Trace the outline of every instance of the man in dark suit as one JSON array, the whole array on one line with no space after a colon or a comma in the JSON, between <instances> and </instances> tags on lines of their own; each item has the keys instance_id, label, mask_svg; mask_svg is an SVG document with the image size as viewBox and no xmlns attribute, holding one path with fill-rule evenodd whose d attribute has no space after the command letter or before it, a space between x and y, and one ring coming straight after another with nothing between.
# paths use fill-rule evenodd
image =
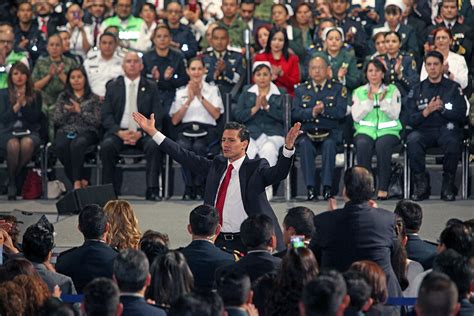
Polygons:
<instances>
[{"instance_id":1,"label":"man in dark suit","mask_svg":"<svg viewBox=\"0 0 474 316\"><path fill-rule=\"evenodd\" d=\"M52 271L46 267L50 265L50 261L54 244L54 237L53 232L39 224L35 224L29 227L28 227L23 236L22 243L23 253L26 259L28 259L33 265L40 276L48 286L49 290L53 292L55 286L59 286L62 293L67 295L76 294L76 290L73 283L72 279L68 276Z\"/></svg>"},{"instance_id":2,"label":"man in dark suit","mask_svg":"<svg viewBox=\"0 0 474 316\"><path fill-rule=\"evenodd\" d=\"M107 278L96 278L87 285L84 289L84 298L81 306L81 310L85 316L101 315L108 316L122 315L123 306L120 302L119 290L115 282ZM104 314L105 310L108 313Z\"/></svg>"},{"instance_id":3,"label":"man in dark suit","mask_svg":"<svg viewBox=\"0 0 474 316\"><path fill-rule=\"evenodd\" d=\"M294 144L300 130L301 124L297 123L290 129L286 137L283 153L279 158L275 166L270 167L265 159L247 159L246 152L250 137L249 133L244 125L233 122L226 124L221 140L222 155L217 156L212 160L197 155L180 147L156 129L154 117L148 119L140 113L133 113L134 118L139 124L142 129L152 136L161 149L184 166L207 178L204 196L204 204L214 205L219 212L222 228L221 232L216 240L216 245L220 247L225 246L229 249L246 250L237 248L240 232L240 225L247 216L264 213L269 216L273 221L278 241L278 248L283 250L282 234L276 217L268 201L265 191L265 187L279 182L286 177L290 169L294 152Z\"/></svg>"},{"instance_id":4,"label":"man in dark suit","mask_svg":"<svg viewBox=\"0 0 474 316\"><path fill-rule=\"evenodd\" d=\"M433 261L437 253L437 247L435 244L427 242L421 239L418 234L421 228L423 215L421 207L419 204L405 200L401 200L397 204L394 212L402 218L406 227L408 240L406 246L407 255L409 259L419 262L425 270L431 269L432 267Z\"/></svg>"},{"instance_id":5,"label":"man in dark suit","mask_svg":"<svg viewBox=\"0 0 474 316\"><path fill-rule=\"evenodd\" d=\"M158 179L161 165L161 153L156 143L147 135L140 130L131 116L133 112L139 112L147 116L153 113L157 117L156 124L157 129L161 127L163 115L162 106L156 84L144 77L140 76L143 66L141 58L135 52L129 52L124 56L123 63L124 76L120 76L107 84L104 103L101 108L101 116L102 124L105 130L105 137L102 143L100 152L103 165L103 183L114 183L115 192L119 192L119 184L114 181L115 168L117 156L121 150L128 148L137 148L144 151L146 160L146 184L147 188L146 195L147 200L156 201L160 200Z\"/></svg>"},{"instance_id":6,"label":"man in dark suit","mask_svg":"<svg viewBox=\"0 0 474 316\"><path fill-rule=\"evenodd\" d=\"M249 275L230 272L221 276L219 280L217 280L217 291L223 301L225 310L228 316L244 316L253 315L252 312L256 310L252 302L253 292L251 288L251 284Z\"/></svg>"},{"instance_id":7,"label":"man in dark suit","mask_svg":"<svg viewBox=\"0 0 474 316\"><path fill-rule=\"evenodd\" d=\"M123 305L123 315L138 316L149 316L147 315L165 316L166 314L164 310L146 302L144 297L146 289L150 284L151 280L151 276L149 272L149 262L144 253L138 250L132 249L126 249L121 251L115 260L113 267L113 276L120 290L120 301Z\"/></svg>"},{"instance_id":8,"label":"man in dark suit","mask_svg":"<svg viewBox=\"0 0 474 316\"><path fill-rule=\"evenodd\" d=\"M344 189L343 194L346 205L342 208L325 212L314 217L315 231L310 245L322 269L332 268L341 271L346 271L354 261L369 260L376 262L386 273L389 296L401 296L401 290L391 264L391 253L395 238L395 214L386 210L371 206L369 202L374 192L374 182L372 174L363 167L357 166L346 170L344 177Z\"/></svg>"},{"instance_id":9,"label":"man in dark suit","mask_svg":"<svg viewBox=\"0 0 474 316\"><path fill-rule=\"evenodd\" d=\"M259 19L254 16L256 7L256 4L254 0L242 0L240 3L240 9L239 13L240 19L244 21L247 25L249 30L250 30L252 35L251 42L255 38L258 28L266 24L270 24L270 22Z\"/></svg>"},{"instance_id":10,"label":"man in dark suit","mask_svg":"<svg viewBox=\"0 0 474 316\"><path fill-rule=\"evenodd\" d=\"M186 247L180 250L183 254L194 276L194 283L195 287L208 290L212 290L215 279L215 273L216 269L222 266L232 264L234 260L233 256L229 253L222 251L213 244L219 234L221 227L219 223L219 216L216 210L212 206L206 205L200 205L191 212L189 218L188 232L192 235L192 242Z\"/></svg>"},{"instance_id":11,"label":"man in dark suit","mask_svg":"<svg viewBox=\"0 0 474 316\"><path fill-rule=\"evenodd\" d=\"M79 229L83 235L85 240L82 246L75 247L60 254L56 263L56 271L72 278L76 289L79 294L82 293L83 289L89 282L98 277L103 277L112 278L113 266L113 262L118 253L115 250L106 244L105 240L110 228L103 210L99 205L88 205L83 208L79 215Z\"/></svg>"},{"instance_id":12,"label":"man in dark suit","mask_svg":"<svg viewBox=\"0 0 474 316\"><path fill-rule=\"evenodd\" d=\"M250 215L242 224L240 229L241 233L241 238L244 245L248 250L247 255L235 263L230 265L219 268L216 272L216 279L218 280L225 273L232 271L242 274L248 274L252 283L263 275L276 271L281 262L280 258L271 255L276 246L276 237L273 223L271 218L264 214Z\"/></svg>"}]
</instances>

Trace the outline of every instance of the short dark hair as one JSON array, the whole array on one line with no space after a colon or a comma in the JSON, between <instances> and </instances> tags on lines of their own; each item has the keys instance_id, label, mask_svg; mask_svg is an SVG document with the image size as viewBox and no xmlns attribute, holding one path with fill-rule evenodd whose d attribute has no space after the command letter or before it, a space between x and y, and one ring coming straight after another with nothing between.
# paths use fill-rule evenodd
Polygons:
<instances>
[{"instance_id":1,"label":"short dark hair","mask_svg":"<svg viewBox=\"0 0 474 316\"><path fill-rule=\"evenodd\" d=\"M329 271L324 274L322 274L306 285L303 292L302 299L305 308L306 316L310 316L335 315L344 298L347 293L346 285L342 276L339 272L333 271Z\"/></svg>"},{"instance_id":2,"label":"short dark hair","mask_svg":"<svg viewBox=\"0 0 474 316\"><path fill-rule=\"evenodd\" d=\"M247 218L243 222L240 227L241 238L243 243L247 248L252 249L257 249L264 248L269 245L272 237L275 234L274 229L274 225L271 218L264 214L260 214L256 215L252 215Z\"/></svg>"},{"instance_id":3,"label":"short dark hair","mask_svg":"<svg viewBox=\"0 0 474 316\"><path fill-rule=\"evenodd\" d=\"M240 6L243 4L254 4L252 5L256 6L256 4L254 0L241 0L240 2Z\"/></svg>"},{"instance_id":4,"label":"short dark hair","mask_svg":"<svg viewBox=\"0 0 474 316\"><path fill-rule=\"evenodd\" d=\"M75 316L75 314L71 307L66 303L54 297L49 297L43 304L38 312L38 316Z\"/></svg>"},{"instance_id":5,"label":"short dark hair","mask_svg":"<svg viewBox=\"0 0 474 316\"><path fill-rule=\"evenodd\" d=\"M144 252L148 258L149 264L153 263L154 259L159 255L169 252L169 238L167 234L166 234L151 230L147 230L142 236L140 240L139 245L140 250Z\"/></svg>"},{"instance_id":6,"label":"short dark hair","mask_svg":"<svg viewBox=\"0 0 474 316\"><path fill-rule=\"evenodd\" d=\"M310 239L313 234L315 229L314 224L314 212L310 209L306 207L302 206L299 206L288 209L287 213L283 221L283 223L286 228L293 227L297 235L303 235Z\"/></svg>"},{"instance_id":7,"label":"short dark hair","mask_svg":"<svg viewBox=\"0 0 474 316\"><path fill-rule=\"evenodd\" d=\"M119 288L122 292L139 292L145 285L147 277L149 274L149 264L145 254L142 251L133 249L124 249L116 256L113 266L113 274Z\"/></svg>"},{"instance_id":8,"label":"short dark hair","mask_svg":"<svg viewBox=\"0 0 474 316\"><path fill-rule=\"evenodd\" d=\"M390 35L395 35L398 39L400 43L402 42L402 38L400 34L401 33L399 33L396 31L389 31L385 33L384 34L384 38L385 38Z\"/></svg>"},{"instance_id":9,"label":"short dark hair","mask_svg":"<svg viewBox=\"0 0 474 316\"><path fill-rule=\"evenodd\" d=\"M473 238L472 233L468 227L462 223L449 225L441 232L439 240L447 249L453 249L462 255L467 257L472 255L473 251Z\"/></svg>"},{"instance_id":10,"label":"short dark hair","mask_svg":"<svg viewBox=\"0 0 474 316\"><path fill-rule=\"evenodd\" d=\"M217 289L218 293L221 297L226 307L231 306L239 306L243 305L247 301L249 294L251 290L251 282L249 277L247 274L239 273L235 271L230 271L226 272L223 272L217 281Z\"/></svg>"},{"instance_id":11,"label":"short dark hair","mask_svg":"<svg viewBox=\"0 0 474 316\"><path fill-rule=\"evenodd\" d=\"M205 301L203 301L202 296L196 293L193 292L180 296L174 305L172 305L170 310L167 316L197 316L195 315L204 316L212 316L212 309L210 305Z\"/></svg>"},{"instance_id":12,"label":"short dark hair","mask_svg":"<svg viewBox=\"0 0 474 316\"><path fill-rule=\"evenodd\" d=\"M386 70L386 68L382 61L377 58L375 58L371 60L367 62L367 63L364 67L363 71L366 79L368 80L367 77L367 72L370 65L372 65L378 70L385 74ZM384 82L384 78L382 78L382 82Z\"/></svg>"},{"instance_id":13,"label":"short dark hair","mask_svg":"<svg viewBox=\"0 0 474 316\"><path fill-rule=\"evenodd\" d=\"M211 35L213 36L215 32L220 31L224 31L226 34L228 38L229 36L229 34L228 29L222 26L219 26L215 27L212 31Z\"/></svg>"},{"instance_id":14,"label":"short dark hair","mask_svg":"<svg viewBox=\"0 0 474 316\"><path fill-rule=\"evenodd\" d=\"M201 236L211 236L215 234L217 227L219 223L219 215L216 209L209 205L200 205L193 209L190 214L189 218L189 222L191 226L192 232L194 235Z\"/></svg>"},{"instance_id":15,"label":"short dark hair","mask_svg":"<svg viewBox=\"0 0 474 316\"><path fill-rule=\"evenodd\" d=\"M424 60L426 64L426 60L430 57L433 57L439 59L442 65L444 62L444 56L439 52L435 50L431 50L425 54L424 59Z\"/></svg>"},{"instance_id":16,"label":"short dark hair","mask_svg":"<svg viewBox=\"0 0 474 316\"><path fill-rule=\"evenodd\" d=\"M394 213L400 216L403 220L405 224L407 230L415 232L419 231L422 224L423 214L422 209L420 205L412 201L406 200L400 200L396 205Z\"/></svg>"},{"instance_id":17,"label":"short dark hair","mask_svg":"<svg viewBox=\"0 0 474 316\"><path fill-rule=\"evenodd\" d=\"M466 298L466 297L470 290L471 282L474 277L473 273L473 269L470 265L468 259L452 249L447 249L449 250L444 251L435 257L433 264L433 271L441 272L446 274L455 284L458 290L459 296L459 300Z\"/></svg>"},{"instance_id":18,"label":"short dark hair","mask_svg":"<svg viewBox=\"0 0 474 316\"><path fill-rule=\"evenodd\" d=\"M420 286L416 305L418 313L419 311L421 316L443 316L452 314L458 301L458 293L455 284L445 274L437 272L430 272L423 280Z\"/></svg>"},{"instance_id":19,"label":"short dark hair","mask_svg":"<svg viewBox=\"0 0 474 316\"><path fill-rule=\"evenodd\" d=\"M397 14L401 14L402 12L401 8L399 6L391 4L386 7L384 11L386 13L384 14L389 14L393 15Z\"/></svg>"},{"instance_id":20,"label":"short dark hair","mask_svg":"<svg viewBox=\"0 0 474 316\"><path fill-rule=\"evenodd\" d=\"M115 43L119 42L117 37L114 33L106 31L100 35L99 40L99 44L100 42L101 41L103 37L107 36L112 37Z\"/></svg>"},{"instance_id":21,"label":"short dark hair","mask_svg":"<svg viewBox=\"0 0 474 316\"><path fill-rule=\"evenodd\" d=\"M246 126L243 124L236 122L229 122L225 124L224 129L225 130L238 130L239 132L239 134L238 135L241 141L246 141L244 140L250 141L250 133Z\"/></svg>"},{"instance_id":22,"label":"short dark hair","mask_svg":"<svg viewBox=\"0 0 474 316\"><path fill-rule=\"evenodd\" d=\"M107 220L106 215L102 208L98 205L94 204L91 204L84 207L79 214L79 228L82 233L86 239L97 239L103 236L105 232L107 224Z\"/></svg>"},{"instance_id":23,"label":"short dark hair","mask_svg":"<svg viewBox=\"0 0 474 316\"><path fill-rule=\"evenodd\" d=\"M350 202L359 203L366 202L372 198L374 191L374 181L372 173L364 167L360 166L355 166L346 170L344 177L344 181L345 189L347 197L352 201Z\"/></svg>"},{"instance_id":24,"label":"short dark hair","mask_svg":"<svg viewBox=\"0 0 474 316\"><path fill-rule=\"evenodd\" d=\"M362 311L362 309L369 299L372 291L371 287L366 280L364 276L361 272L355 271L346 271L343 275L345 280L347 289L347 293L350 297L350 306L357 311Z\"/></svg>"},{"instance_id":25,"label":"short dark hair","mask_svg":"<svg viewBox=\"0 0 474 316\"><path fill-rule=\"evenodd\" d=\"M116 284L109 278L100 277L95 279L86 285L84 289L84 300L83 302L86 316L115 316L116 314L117 308L120 302L119 290Z\"/></svg>"},{"instance_id":26,"label":"short dark hair","mask_svg":"<svg viewBox=\"0 0 474 316\"><path fill-rule=\"evenodd\" d=\"M23 241L22 245L25 258L32 262L39 263L43 263L47 258L50 252L54 247L54 236L52 232L44 227L38 224L34 224L27 228L23 236Z\"/></svg>"}]
</instances>

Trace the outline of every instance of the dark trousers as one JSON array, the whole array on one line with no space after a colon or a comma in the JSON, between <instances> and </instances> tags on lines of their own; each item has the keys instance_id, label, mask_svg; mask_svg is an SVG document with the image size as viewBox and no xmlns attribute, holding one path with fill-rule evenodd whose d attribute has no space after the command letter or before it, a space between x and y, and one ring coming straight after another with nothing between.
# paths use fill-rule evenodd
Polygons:
<instances>
[{"instance_id":1,"label":"dark trousers","mask_svg":"<svg viewBox=\"0 0 474 316\"><path fill-rule=\"evenodd\" d=\"M425 161L426 149L430 147L441 147L444 154L443 165L443 172L455 175L458 163L460 159L461 153L462 135L460 130L450 130L444 127L440 128L421 129L413 131L407 136L407 147L411 170L415 174L420 174L425 172Z\"/></svg>"},{"instance_id":2,"label":"dark trousers","mask_svg":"<svg viewBox=\"0 0 474 316\"><path fill-rule=\"evenodd\" d=\"M398 137L391 135L387 135L380 137L375 140L364 134L360 134L355 137L356 155L358 164L372 171L372 158L375 148L375 152L377 159L378 181L378 189L382 191L387 191L388 189L391 173L391 158L393 151L393 149L400 141Z\"/></svg>"},{"instance_id":3,"label":"dark trousers","mask_svg":"<svg viewBox=\"0 0 474 316\"><path fill-rule=\"evenodd\" d=\"M100 154L102 162L102 166L103 171L102 175L104 184L113 183L117 193L118 192L119 184L114 182L115 176L115 169L117 161L117 157L120 151L128 147L136 148L144 152L146 160L146 182L147 188L155 188L159 186L158 179L160 172L162 153L155 141L150 136L145 136L139 139L135 146L124 145L122 140L116 134L108 134L101 144Z\"/></svg>"},{"instance_id":4,"label":"dark trousers","mask_svg":"<svg viewBox=\"0 0 474 316\"><path fill-rule=\"evenodd\" d=\"M297 140L297 147L301 160L301 166L306 186L315 186L315 172L316 174L315 161L316 155L321 154L322 156L322 161L321 178L323 186L332 186L333 176L335 168L335 159L337 152L337 144L341 142L342 134L338 131L332 131L330 135L322 142L314 142L305 134L300 135Z\"/></svg>"},{"instance_id":5,"label":"dark trousers","mask_svg":"<svg viewBox=\"0 0 474 316\"><path fill-rule=\"evenodd\" d=\"M75 139L71 139L67 138L67 134L63 132L57 132L55 141L56 155L64 166L65 174L71 182L86 179L84 168L84 162L86 151L90 146L98 143L98 138L97 134L91 131L85 131L87 132L78 133Z\"/></svg>"},{"instance_id":6,"label":"dark trousers","mask_svg":"<svg viewBox=\"0 0 474 316\"><path fill-rule=\"evenodd\" d=\"M177 143L183 148L192 151L201 156L206 156L208 147L207 137L189 137L185 136L180 132L177 137ZM186 186L202 186L204 183L204 177L197 175L193 174L191 170L183 167L182 170L183 177Z\"/></svg>"}]
</instances>

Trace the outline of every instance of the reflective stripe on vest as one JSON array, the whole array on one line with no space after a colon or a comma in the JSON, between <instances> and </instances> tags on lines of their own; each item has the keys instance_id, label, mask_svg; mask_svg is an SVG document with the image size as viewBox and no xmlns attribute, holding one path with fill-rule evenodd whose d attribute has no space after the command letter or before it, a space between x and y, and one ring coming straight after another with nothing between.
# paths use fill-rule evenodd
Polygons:
<instances>
[{"instance_id":1,"label":"reflective stripe on vest","mask_svg":"<svg viewBox=\"0 0 474 316\"><path fill-rule=\"evenodd\" d=\"M393 121L383 122L379 123L378 125L378 129L383 129L387 128L396 127L398 123L397 122L396 120L391 120Z\"/></svg>"},{"instance_id":2,"label":"reflective stripe on vest","mask_svg":"<svg viewBox=\"0 0 474 316\"><path fill-rule=\"evenodd\" d=\"M366 126L373 127L377 126L375 124L369 121L366 121L362 120L358 123L362 126Z\"/></svg>"}]
</instances>

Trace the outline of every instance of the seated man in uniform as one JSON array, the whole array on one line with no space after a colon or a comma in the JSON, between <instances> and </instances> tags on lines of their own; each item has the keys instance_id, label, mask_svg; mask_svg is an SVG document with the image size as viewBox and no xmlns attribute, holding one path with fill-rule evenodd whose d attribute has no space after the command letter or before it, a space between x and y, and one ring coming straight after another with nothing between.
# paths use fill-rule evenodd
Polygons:
<instances>
[{"instance_id":1,"label":"seated man in uniform","mask_svg":"<svg viewBox=\"0 0 474 316\"><path fill-rule=\"evenodd\" d=\"M226 28L219 26L213 29L212 34L211 47L204 53L203 60L208 72L206 78L206 82L213 82L218 86L222 96L224 97L226 93L230 93L233 88L244 74L243 61L243 57L239 49L228 47L229 43L229 34Z\"/></svg>"},{"instance_id":2,"label":"seated man in uniform","mask_svg":"<svg viewBox=\"0 0 474 316\"><path fill-rule=\"evenodd\" d=\"M424 61L428 75L427 79L414 86L409 95L408 106L410 113L409 124L415 129L407 136L407 147L413 179L414 188L411 199L417 201L429 198L430 192L429 178L425 171L425 160L426 148L440 146L444 151L443 170L443 179L441 191L441 199L454 202L457 191L454 182L458 163L460 159L463 130L463 124L466 119L466 104L461 87L455 82L443 76L443 68L444 58L442 54L436 51L431 51L425 55Z\"/></svg>"},{"instance_id":3,"label":"seated man in uniform","mask_svg":"<svg viewBox=\"0 0 474 316\"><path fill-rule=\"evenodd\" d=\"M338 83L327 80L330 67L330 63L325 55L317 54L310 60L309 69L310 80L300 85L295 91L295 96L292 111L292 117L294 121L301 122L304 133L298 137L297 148L300 153L302 169L308 192L307 200L317 200L317 191L315 187L315 158L318 153L322 154L322 173L323 197L327 200L336 193L332 191L333 177L335 167L336 145L342 141L342 133L339 122L346 115L347 101L347 89Z\"/></svg>"}]
</instances>

